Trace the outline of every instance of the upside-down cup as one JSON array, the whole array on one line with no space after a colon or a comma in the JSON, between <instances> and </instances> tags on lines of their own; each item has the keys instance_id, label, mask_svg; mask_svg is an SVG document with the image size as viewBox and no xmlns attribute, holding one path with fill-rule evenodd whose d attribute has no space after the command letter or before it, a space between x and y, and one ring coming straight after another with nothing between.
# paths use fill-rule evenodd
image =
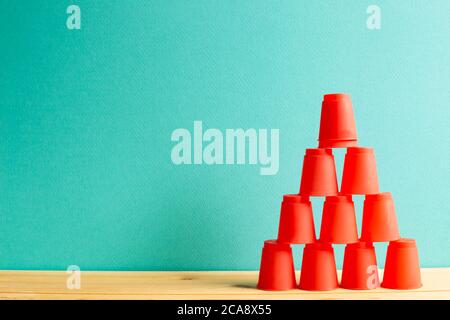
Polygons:
<instances>
[{"instance_id":1,"label":"upside-down cup","mask_svg":"<svg viewBox=\"0 0 450 320\"><path fill-rule=\"evenodd\" d=\"M284 195L282 204L281 205L281 209L279 226L278 237L278 242L301 244L311 243L316 240L312 208L311 203L308 197L297 195Z\"/></svg>"},{"instance_id":2,"label":"upside-down cup","mask_svg":"<svg viewBox=\"0 0 450 320\"><path fill-rule=\"evenodd\" d=\"M356 242L358 243L348 244L345 249L343 266L341 283L341 287L353 290L369 290L379 288L379 281L377 264L375 250L373 244L368 242Z\"/></svg>"},{"instance_id":3,"label":"upside-down cup","mask_svg":"<svg viewBox=\"0 0 450 320\"><path fill-rule=\"evenodd\" d=\"M387 252L384 271L383 281L381 286L385 288L405 290L420 288L422 286L418 253L416 243L414 239L398 239L400 240L390 242Z\"/></svg>"},{"instance_id":4,"label":"upside-down cup","mask_svg":"<svg viewBox=\"0 0 450 320\"><path fill-rule=\"evenodd\" d=\"M341 194L371 194L378 193L379 189L377 171L375 156L372 148L362 147L351 147L348 148L345 156L341 187Z\"/></svg>"},{"instance_id":5,"label":"upside-down cup","mask_svg":"<svg viewBox=\"0 0 450 320\"><path fill-rule=\"evenodd\" d=\"M356 146L357 144L357 134L351 99L349 95L345 94L325 94L323 100L322 105L320 125L319 136L319 148L338 148Z\"/></svg>"},{"instance_id":6,"label":"upside-down cup","mask_svg":"<svg viewBox=\"0 0 450 320\"><path fill-rule=\"evenodd\" d=\"M317 242L312 244L307 244L304 249L303 254L302 265L300 277L299 288L303 290L318 291L327 291L336 289L338 286L338 282L333 247L329 244Z\"/></svg>"},{"instance_id":7,"label":"upside-down cup","mask_svg":"<svg viewBox=\"0 0 450 320\"><path fill-rule=\"evenodd\" d=\"M321 227L320 238L321 242L337 244L345 244L358 242L358 235L354 205L351 195L341 195L337 196L328 196L324 202Z\"/></svg>"},{"instance_id":8,"label":"upside-down cup","mask_svg":"<svg viewBox=\"0 0 450 320\"><path fill-rule=\"evenodd\" d=\"M387 192L376 194L366 195L364 202L363 211L362 223L361 240L369 242L386 242L396 240L400 238L397 219L392 194Z\"/></svg>"},{"instance_id":9,"label":"upside-down cup","mask_svg":"<svg viewBox=\"0 0 450 320\"><path fill-rule=\"evenodd\" d=\"M303 196L322 196L337 195L338 193L337 181L334 157L331 149L319 149L306 149L302 170L300 189L300 194Z\"/></svg>"},{"instance_id":10,"label":"upside-down cup","mask_svg":"<svg viewBox=\"0 0 450 320\"><path fill-rule=\"evenodd\" d=\"M296 287L296 282L292 250L289 244L284 243L280 243L275 240L265 240L263 248L258 283L257 288L263 290L271 290L275 291L288 290L292 289Z\"/></svg>"}]
</instances>

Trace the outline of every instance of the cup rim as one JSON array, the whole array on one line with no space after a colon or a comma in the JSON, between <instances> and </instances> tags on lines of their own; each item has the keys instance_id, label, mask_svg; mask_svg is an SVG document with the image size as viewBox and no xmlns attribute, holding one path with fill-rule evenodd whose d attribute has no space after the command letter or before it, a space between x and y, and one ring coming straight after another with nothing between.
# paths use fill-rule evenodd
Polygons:
<instances>
[{"instance_id":1,"label":"cup rim","mask_svg":"<svg viewBox=\"0 0 450 320\"><path fill-rule=\"evenodd\" d=\"M328 138L324 139L319 138L316 140L323 142L346 142L357 141L357 138L356 138L350 137L352 138L339 138L333 139ZM357 146L351 146L354 147L359 147ZM350 148L349 146L348 148Z\"/></svg>"}]
</instances>

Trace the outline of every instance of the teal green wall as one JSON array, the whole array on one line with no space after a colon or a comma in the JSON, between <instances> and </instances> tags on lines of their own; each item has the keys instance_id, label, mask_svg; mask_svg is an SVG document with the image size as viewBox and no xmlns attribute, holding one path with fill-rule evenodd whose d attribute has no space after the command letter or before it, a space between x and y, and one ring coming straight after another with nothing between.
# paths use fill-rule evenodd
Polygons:
<instances>
[{"instance_id":1,"label":"teal green wall","mask_svg":"<svg viewBox=\"0 0 450 320\"><path fill-rule=\"evenodd\" d=\"M322 94L346 91L352 95L360 145L375 147L381 190L393 192L402 236L417 238L422 267L450 266L449 138L450 130L450 44L449 1L147 1L143 0L113 1L1 1L0 10L0 269L64 269L72 263L83 269L155 270L258 269L262 242L276 236L280 201L283 194L298 192L304 148L316 146ZM171 162L171 132L178 127L192 129L194 120L202 120L205 128L280 128L280 169L276 176L261 176L256 165L176 166ZM381 6L382 28L373 32L366 27L366 7L372 3ZM66 7L74 2L82 11L82 29L70 31L66 27ZM318 225L322 198L313 200ZM384 244L378 247L380 267L384 261ZM341 265L342 247L337 245L337 262ZM339 170L344 156L341 151L336 154ZM356 200L360 219L361 201ZM295 249L296 257L300 257L300 247Z\"/></svg>"}]
</instances>

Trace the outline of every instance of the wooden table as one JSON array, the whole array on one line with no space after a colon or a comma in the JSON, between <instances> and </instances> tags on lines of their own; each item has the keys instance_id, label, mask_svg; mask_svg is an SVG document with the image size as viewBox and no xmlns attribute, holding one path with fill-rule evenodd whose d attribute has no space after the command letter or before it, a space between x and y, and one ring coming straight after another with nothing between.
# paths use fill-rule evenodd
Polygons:
<instances>
[{"instance_id":1,"label":"wooden table","mask_svg":"<svg viewBox=\"0 0 450 320\"><path fill-rule=\"evenodd\" d=\"M234 272L94 272L82 271L80 278L81 289L68 289L66 283L69 275L63 271L0 271L0 299L450 299L450 267L439 269L422 269L422 275L423 287L417 290L405 291L392 290L381 288L369 291L355 291L340 289L327 292L311 292L299 290L295 290L280 292L268 292L255 289L258 273L254 271Z\"/></svg>"}]
</instances>

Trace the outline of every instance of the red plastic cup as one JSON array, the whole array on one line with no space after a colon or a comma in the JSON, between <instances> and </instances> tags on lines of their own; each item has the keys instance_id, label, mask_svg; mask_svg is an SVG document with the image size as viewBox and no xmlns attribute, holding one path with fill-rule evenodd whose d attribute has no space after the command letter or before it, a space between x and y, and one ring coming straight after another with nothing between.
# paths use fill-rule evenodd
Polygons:
<instances>
[{"instance_id":1,"label":"red plastic cup","mask_svg":"<svg viewBox=\"0 0 450 320\"><path fill-rule=\"evenodd\" d=\"M332 196L326 197L323 208L323 210L320 237L320 241L325 243L344 244L358 242L358 235L354 205L351 195L341 195L339 196Z\"/></svg>"},{"instance_id":2,"label":"red plastic cup","mask_svg":"<svg viewBox=\"0 0 450 320\"><path fill-rule=\"evenodd\" d=\"M341 187L341 194L373 194L379 192L378 180L375 156L372 148L360 147L349 147L345 156L344 164Z\"/></svg>"},{"instance_id":3,"label":"red plastic cup","mask_svg":"<svg viewBox=\"0 0 450 320\"><path fill-rule=\"evenodd\" d=\"M399 239L400 237L393 199L391 193L386 192L372 195L366 195L364 202L362 224L361 240L371 242L385 242Z\"/></svg>"},{"instance_id":4,"label":"red plastic cup","mask_svg":"<svg viewBox=\"0 0 450 320\"><path fill-rule=\"evenodd\" d=\"M335 260L334 255L334 251L331 245L318 242L311 244L307 244L304 249L299 286L300 289L314 291L327 291L336 289L338 287L338 283Z\"/></svg>"},{"instance_id":5,"label":"red plastic cup","mask_svg":"<svg viewBox=\"0 0 450 320\"><path fill-rule=\"evenodd\" d=\"M278 242L301 244L311 243L316 241L312 208L311 203L308 197L297 195L284 195L281 208L278 237Z\"/></svg>"},{"instance_id":6,"label":"red plastic cup","mask_svg":"<svg viewBox=\"0 0 450 320\"><path fill-rule=\"evenodd\" d=\"M375 250L372 243L364 242L357 242L359 243L348 244L345 249L341 283L341 287L354 290L369 290L378 288L380 284L379 279Z\"/></svg>"},{"instance_id":7,"label":"red plastic cup","mask_svg":"<svg viewBox=\"0 0 450 320\"><path fill-rule=\"evenodd\" d=\"M381 286L385 288L405 290L420 288L422 286L419 262L418 252L415 240L413 239L402 239L390 242L387 252L384 271L383 281Z\"/></svg>"},{"instance_id":8,"label":"red plastic cup","mask_svg":"<svg viewBox=\"0 0 450 320\"><path fill-rule=\"evenodd\" d=\"M303 165L300 189L300 194L304 196L322 196L337 195L338 191L334 157L331 149L306 149Z\"/></svg>"},{"instance_id":9,"label":"red plastic cup","mask_svg":"<svg viewBox=\"0 0 450 320\"><path fill-rule=\"evenodd\" d=\"M265 240L263 248L258 283L257 288L263 290L274 290L279 291L292 289L296 287L296 282L292 250L289 244L284 243L280 243L275 240Z\"/></svg>"},{"instance_id":10,"label":"red plastic cup","mask_svg":"<svg viewBox=\"0 0 450 320\"><path fill-rule=\"evenodd\" d=\"M357 144L357 137L355 121L350 96L346 94L325 94L322 104L320 127L319 134L319 148L338 148L356 146Z\"/></svg>"}]
</instances>

